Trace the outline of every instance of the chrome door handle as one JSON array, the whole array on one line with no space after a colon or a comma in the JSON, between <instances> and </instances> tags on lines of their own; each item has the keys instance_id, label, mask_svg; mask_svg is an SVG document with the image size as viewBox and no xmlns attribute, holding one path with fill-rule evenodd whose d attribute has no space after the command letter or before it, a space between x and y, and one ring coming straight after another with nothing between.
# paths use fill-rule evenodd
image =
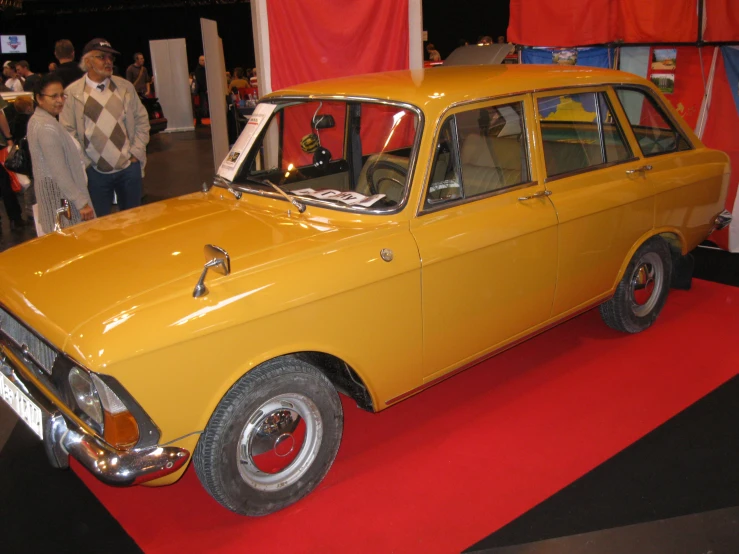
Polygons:
<instances>
[{"instance_id":1,"label":"chrome door handle","mask_svg":"<svg viewBox=\"0 0 739 554\"><path fill-rule=\"evenodd\" d=\"M547 197L551 195L553 191L547 190L543 190L545 191L540 191L528 196L523 196L518 198L519 201L523 201L532 199L536 198Z\"/></svg>"},{"instance_id":2,"label":"chrome door handle","mask_svg":"<svg viewBox=\"0 0 739 554\"><path fill-rule=\"evenodd\" d=\"M643 173L647 171L652 170L653 167L650 165L645 165L638 168L630 170L626 170L626 174L632 175L636 173Z\"/></svg>"}]
</instances>

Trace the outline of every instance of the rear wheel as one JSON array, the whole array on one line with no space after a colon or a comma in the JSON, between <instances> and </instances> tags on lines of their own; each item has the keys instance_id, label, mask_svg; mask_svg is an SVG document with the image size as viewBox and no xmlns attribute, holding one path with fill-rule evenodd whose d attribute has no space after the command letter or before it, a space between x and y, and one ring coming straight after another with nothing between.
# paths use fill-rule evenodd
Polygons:
<instances>
[{"instance_id":1,"label":"rear wheel","mask_svg":"<svg viewBox=\"0 0 739 554\"><path fill-rule=\"evenodd\" d=\"M222 505L239 514L254 516L266 515L292 504L312 491L327 473L337 454L343 429L343 412L338 394L328 379L315 367L299 359L284 357L267 362L251 371L237 382L222 399L199 441L193 457L196 472L205 489Z\"/></svg>"},{"instance_id":2,"label":"rear wheel","mask_svg":"<svg viewBox=\"0 0 739 554\"><path fill-rule=\"evenodd\" d=\"M644 243L634 254L612 298L600 306L600 313L606 324L614 329L629 333L637 333L651 326L664 306L670 287L672 263L669 247L665 241L658 237L653 237Z\"/></svg>"}]
</instances>

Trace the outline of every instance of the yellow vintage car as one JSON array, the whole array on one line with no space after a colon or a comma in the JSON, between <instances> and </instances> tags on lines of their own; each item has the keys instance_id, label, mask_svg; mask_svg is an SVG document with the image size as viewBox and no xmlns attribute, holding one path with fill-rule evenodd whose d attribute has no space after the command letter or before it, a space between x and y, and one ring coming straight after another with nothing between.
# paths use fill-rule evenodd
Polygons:
<instances>
[{"instance_id":1,"label":"yellow vintage car","mask_svg":"<svg viewBox=\"0 0 739 554\"><path fill-rule=\"evenodd\" d=\"M281 509L311 492L327 473L339 449L344 424L339 392L367 411L380 411L474 364L597 305L607 326L631 334L652 326L668 296L674 264L729 219L723 211L729 176L728 156L705 147L650 82L629 74L609 70L526 66L474 66L383 73L306 84L265 96L207 190L68 227L60 206L58 231L0 254L1 395L44 442L51 464L66 468L70 454L106 484L162 486L177 481L191 460L204 487L222 505L238 514L263 515Z\"/></svg>"}]
</instances>

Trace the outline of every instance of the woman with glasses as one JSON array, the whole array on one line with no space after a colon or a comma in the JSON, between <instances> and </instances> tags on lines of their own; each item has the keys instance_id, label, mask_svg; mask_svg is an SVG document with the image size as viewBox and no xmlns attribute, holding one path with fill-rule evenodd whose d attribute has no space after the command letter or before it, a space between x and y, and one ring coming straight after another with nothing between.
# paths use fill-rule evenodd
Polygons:
<instances>
[{"instance_id":1,"label":"woman with glasses","mask_svg":"<svg viewBox=\"0 0 739 554\"><path fill-rule=\"evenodd\" d=\"M31 155L38 209L38 225L44 234L55 230L56 210L60 207L63 200L67 200L71 208L72 219L61 218L61 227L67 227L83 221L93 219L95 214L87 188L86 174L80 145L65 129L57 119L64 106L66 98L61 78L52 74L43 76L37 83L34 91L37 107L28 124L27 139Z\"/></svg>"}]
</instances>

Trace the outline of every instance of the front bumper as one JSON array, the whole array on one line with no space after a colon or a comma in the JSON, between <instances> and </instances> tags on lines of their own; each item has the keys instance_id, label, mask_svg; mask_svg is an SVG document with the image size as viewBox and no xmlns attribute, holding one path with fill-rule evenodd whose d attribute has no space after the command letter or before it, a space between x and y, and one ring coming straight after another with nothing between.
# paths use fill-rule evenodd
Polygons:
<instances>
[{"instance_id":1,"label":"front bumper","mask_svg":"<svg viewBox=\"0 0 739 554\"><path fill-rule=\"evenodd\" d=\"M0 372L40 408L42 416L43 441L50 463L56 468L67 468L70 455L101 481L112 486L130 486L161 478L182 468L191 455L188 451L180 448L155 446L125 451L116 450L79 425L62 409L55 405L51 392L43 391L38 379L33 377L33 372L16 354L10 345L3 340L0 344Z\"/></svg>"}]
</instances>

